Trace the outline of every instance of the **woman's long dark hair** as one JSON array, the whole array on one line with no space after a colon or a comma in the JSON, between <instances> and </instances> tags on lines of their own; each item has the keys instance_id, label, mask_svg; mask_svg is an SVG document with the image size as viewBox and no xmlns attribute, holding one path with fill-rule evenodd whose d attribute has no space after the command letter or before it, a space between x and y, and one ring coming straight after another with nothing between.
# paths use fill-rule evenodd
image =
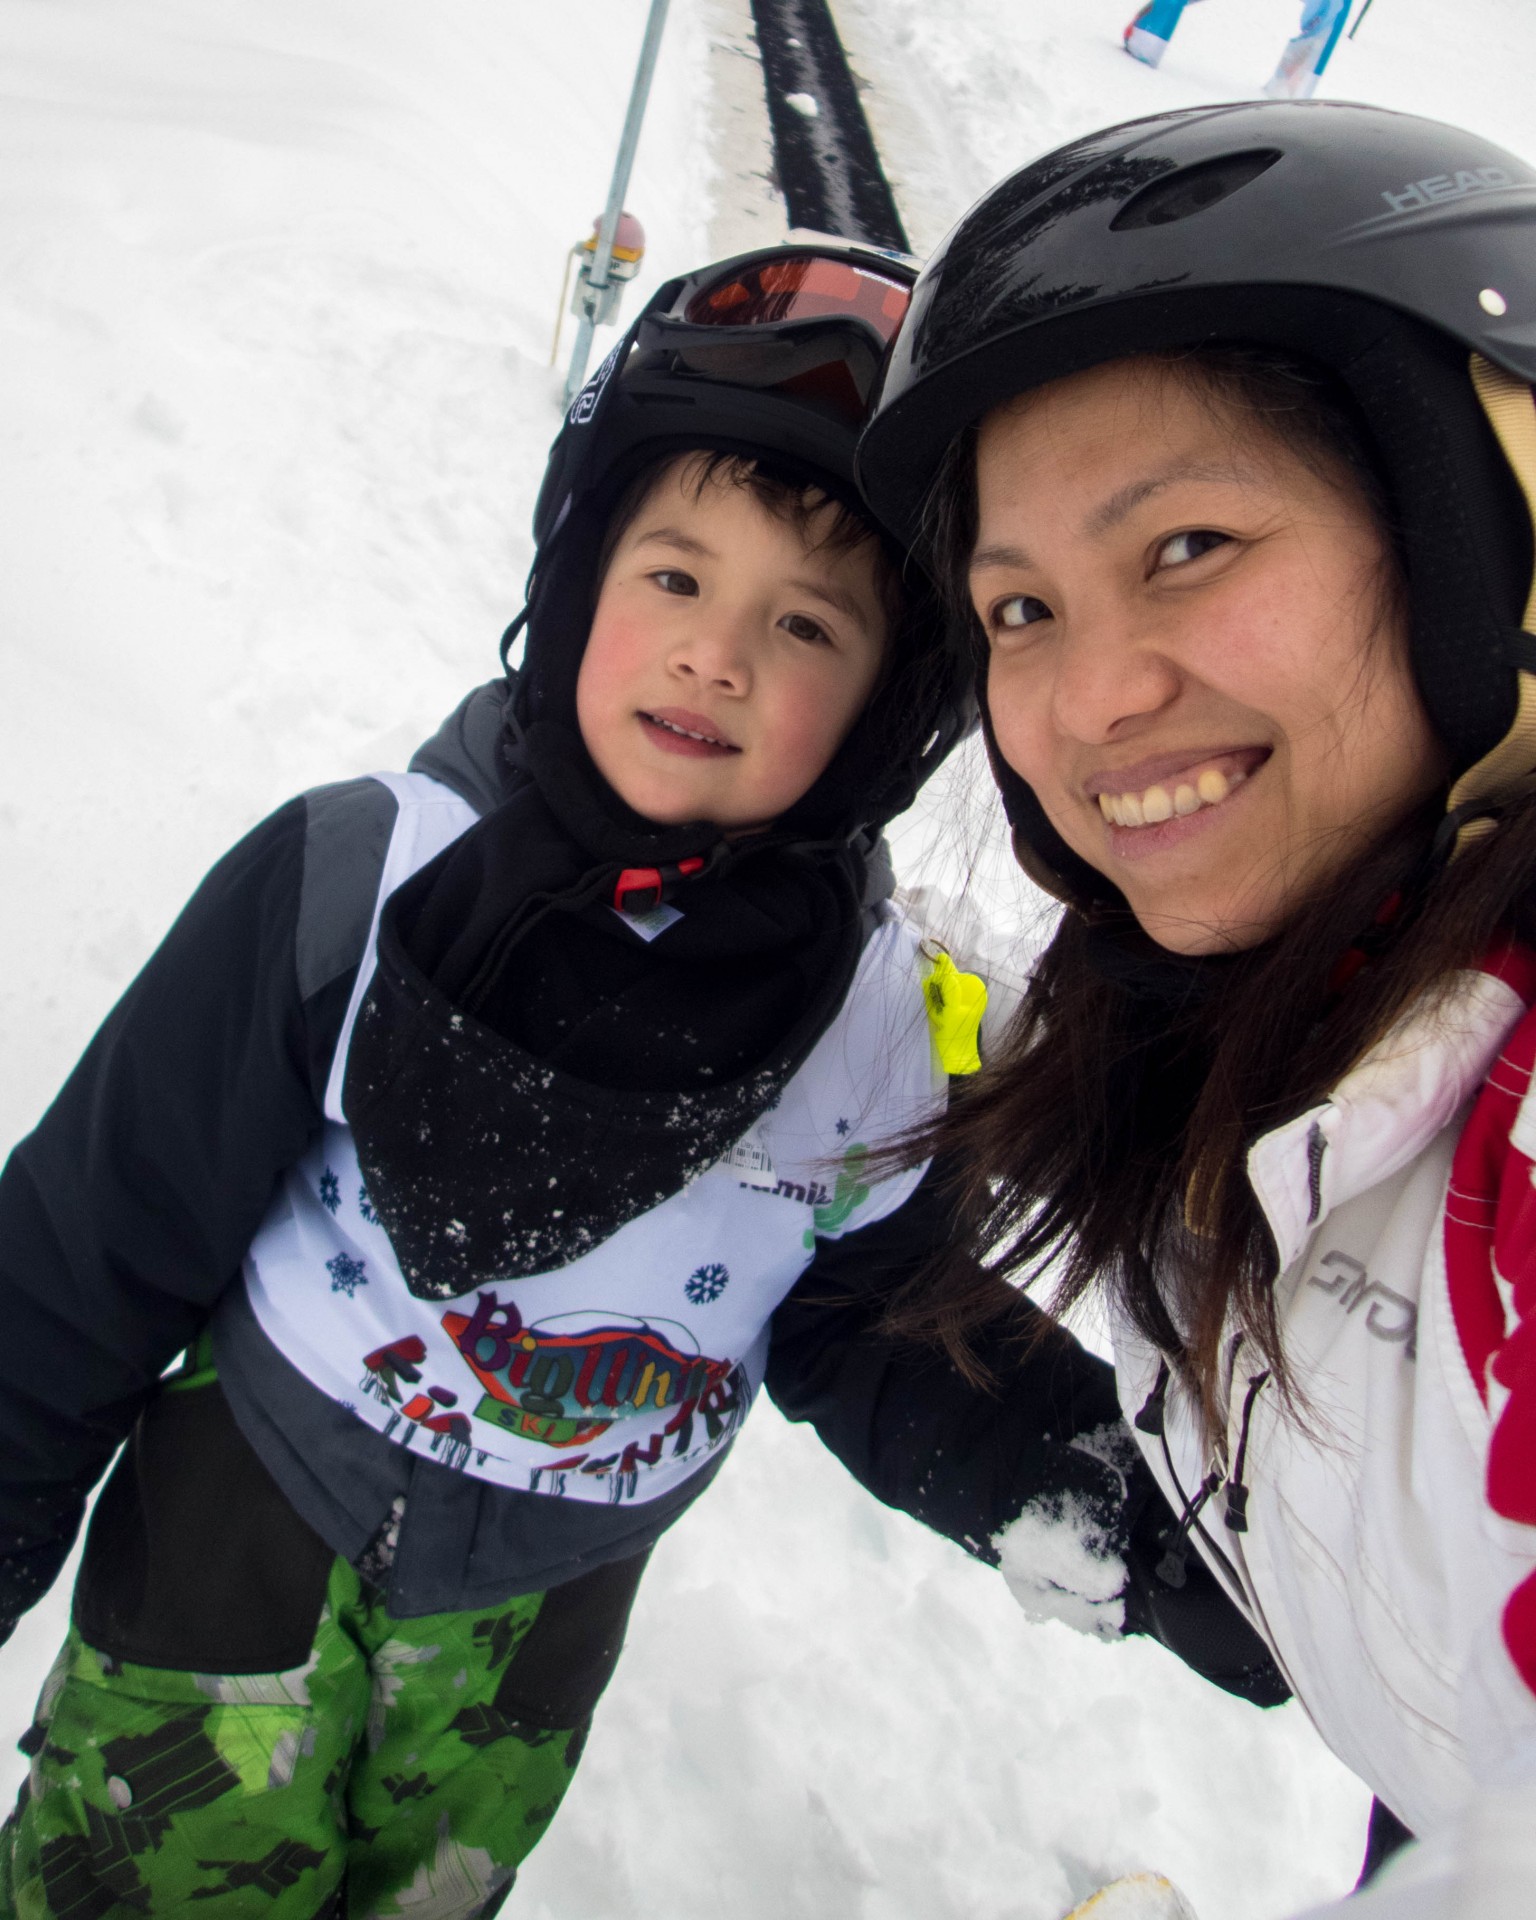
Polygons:
<instances>
[{"instance_id":1,"label":"woman's long dark hair","mask_svg":"<svg viewBox=\"0 0 1536 1920\"><path fill-rule=\"evenodd\" d=\"M950 1260L913 1281L890 1306L892 1332L942 1340L959 1366L974 1373L972 1335L999 1310L996 1277L1058 1274L1052 1305L1060 1313L1096 1288L1178 1367L1212 1421L1218 1411L1223 1333L1234 1321L1256 1345L1294 1405L1300 1402L1282 1350L1273 1294L1277 1253L1243 1166L1257 1137L1321 1102L1344 1074L1405 1015L1481 960L1503 934L1536 940L1536 796L1511 804L1493 831L1453 861L1435 852L1443 793L1312 893L1277 935L1252 952L1186 961L1156 949L1127 910L1087 914L1068 908L999 1050L941 1120L904 1148L909 1157L935 1153L957 1168L966 1239ZM1390 543L1386 502L1357 421L1320 379L1295 363L1250 348L1188 355L1178 365L1221 401L1239 404L1302 458L1348 467L1363 488ZM974 462L963 448L940 480L948 503L939 532L939 562L955 596L954 617L975 623L958 594L975 536ZM1385 603L1401 605L1402 574L1394 558Z\"/></svg>"}]
</instances>

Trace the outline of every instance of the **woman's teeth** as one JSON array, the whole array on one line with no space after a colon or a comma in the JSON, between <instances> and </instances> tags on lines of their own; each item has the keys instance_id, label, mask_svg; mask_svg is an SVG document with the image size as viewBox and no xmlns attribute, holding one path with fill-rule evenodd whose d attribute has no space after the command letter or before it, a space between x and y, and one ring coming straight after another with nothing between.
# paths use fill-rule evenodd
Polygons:
<instances>
[{"instance_id":1,"label":"woman's teeth","mask_svg":"<svg viewBox=\"0 0 1536 1920\"><path fill-rule=\"evenodd\" d=\"M1239 768L1227 774L1208 767L1192 782L1179 782L1170 787L1157 783L1140 792L1115 795L1100 793L1098 801L1103 817L1115 825L1136 828L1158 824L1221 804L1248 776Z\"/></svg>"}]
</instances>

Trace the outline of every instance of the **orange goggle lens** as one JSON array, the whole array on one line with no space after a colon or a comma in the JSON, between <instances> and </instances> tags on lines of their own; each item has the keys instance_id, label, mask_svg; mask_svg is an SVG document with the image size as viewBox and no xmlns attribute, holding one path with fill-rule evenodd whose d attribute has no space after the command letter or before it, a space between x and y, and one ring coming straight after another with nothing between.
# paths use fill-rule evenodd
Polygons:
<instances>
[{"instance_id":1,"label":"orange goggle lens","mask_svg":"<svg viewBox=\"0 0 1536 1920\"><path fill-rule=\"evenodd\" d=\"M742 327L800 320L855 317L870 325L885 343L894 337L910 300L909 287L845 260L804 256L768 262L701 289L692 296L683 312L689 324Z\"/></svg>"}]
</instances>

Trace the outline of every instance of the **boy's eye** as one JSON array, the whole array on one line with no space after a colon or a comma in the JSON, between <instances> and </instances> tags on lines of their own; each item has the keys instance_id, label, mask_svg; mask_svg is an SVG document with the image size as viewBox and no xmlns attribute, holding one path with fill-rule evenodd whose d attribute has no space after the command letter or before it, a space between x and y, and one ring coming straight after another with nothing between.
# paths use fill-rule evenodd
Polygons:
<instances>
[{"instance_id":1,"label":"boy's eye","mask_svg":"<svg viewBox=\"0 0 1536 1920\"><path fill-rule=\"evenodd\" d=\"M989 624L992 628L1007 631L1017 630L1053 617L1050 607L1038 598L1022 594L1014 594L997 601L990 610Z\"/></svg>"},{"instance_id":2,"label":"boy's eye","mask_svg":"<svg viewBox=\"0 0 1536 1920\"><path fill-rule=\"evenodd\" d=\"M800 614L788 614L781 621L779 625L797 639L815 644L830 644L830 637L822 626L808 616Z\"/></svg>"},{"instance_id":3,"label":"boy's eye","mask_svg":"<svg viewBox=\"0 0 1536 1920\"><path fill-rule=\"evenodd\" d=\"M1176 534L1163 541L1157 549L1156 562L1157 567L1175 567L1195 560L1229 542L1230 536L1212 529L1194 529Z\"/></svg>"},{"instance_id":4,"label":"boy's eye","mask_svg":"<svg viewBox=\"0 0 1536 1920\"><path fill-rule=\"evenodd\" d=\"M657 569L650 576L664 592L684 597L697 596L699 589L696 579L683 569Z\"/></svg>"}]
</instances>

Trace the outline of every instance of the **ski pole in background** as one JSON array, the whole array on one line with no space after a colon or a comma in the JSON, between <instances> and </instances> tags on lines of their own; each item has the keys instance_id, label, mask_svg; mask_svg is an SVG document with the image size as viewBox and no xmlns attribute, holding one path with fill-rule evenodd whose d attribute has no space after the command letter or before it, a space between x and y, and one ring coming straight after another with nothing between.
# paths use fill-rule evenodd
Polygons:
<instances>
[{"instance_id":1,"label":"ski pole in background","mask_svg":"<svg viewBox=\"0 0 1536 1920\"><path fill-rule=\"evenodd\" d=\"M1365 0L1365 3L1349 29L1348 36L1352 40L1358 31L1360 25L1373 4L1373 0Z\"/></svg>"},{"instance_id":2,"label":"ski pole in background","mask_svg":"<svg viewBox=\"0 0 1536 1920\"><path fill-rule=\"evenodd\" d=\"M579 268L577 297L580 304L580 318L565 387L566 404L570 403L584 381L595 325L614 318L622 287L612 272L615 242L670 0L652 0L605 209L596 233L596 245L590 261Z\"/></svg>"}]
</instances>

